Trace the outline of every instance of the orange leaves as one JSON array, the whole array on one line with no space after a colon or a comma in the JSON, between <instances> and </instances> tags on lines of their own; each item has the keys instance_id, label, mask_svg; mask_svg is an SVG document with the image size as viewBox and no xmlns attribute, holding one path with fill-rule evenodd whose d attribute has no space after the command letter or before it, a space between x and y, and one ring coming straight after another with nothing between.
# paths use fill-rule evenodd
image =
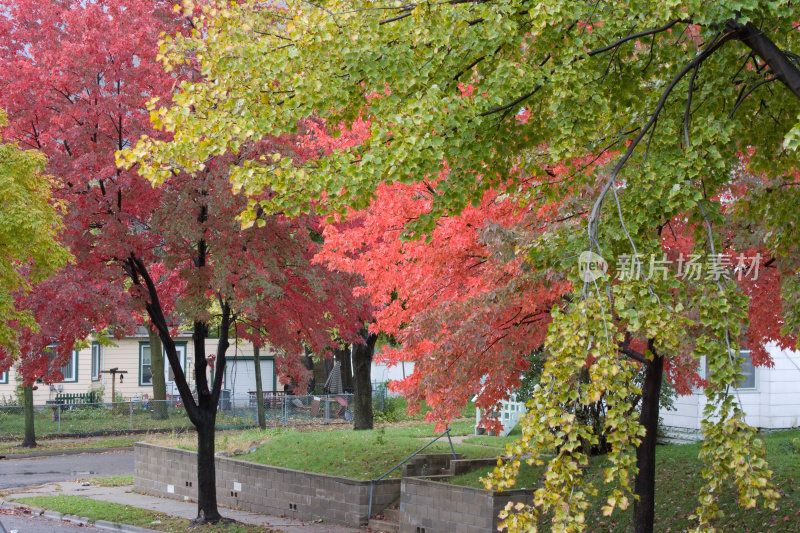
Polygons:
<instances>
[{"instance_id":1,"label":"orange leaves","mask_svg":"<svg viewBox=\"0 0 800 533\"><path fill-rule=\"evenodd\" d=\"M559 284L545 285L521 271L522 258L513 253L517 240L523 237L525 225L535 221L535 214L523 209L502 191L487 190L480 206L467 208L458 216L442 217L429 237L409 241L404 234L405 225L430 210L432 197L437 194L436 181L411 184L380 185L370 208L352 214L346 222L326 226L324 249L317 258L338 269L358 274L364 281L355 294L367 296L376 307L374 329L393 335L401 347L381 353L379 359L390 362L415 361L415 372L398 386L413 404L424 400L432 409L430 416L433 420L446 422L456 416L466 401L477 393L480 408L489 410L519 384L520 376L527 368L526 354L541 346L545 335L551 306L565 288ZM446 179L447 165L439 179Z\"/></svg>"}]
</instances>

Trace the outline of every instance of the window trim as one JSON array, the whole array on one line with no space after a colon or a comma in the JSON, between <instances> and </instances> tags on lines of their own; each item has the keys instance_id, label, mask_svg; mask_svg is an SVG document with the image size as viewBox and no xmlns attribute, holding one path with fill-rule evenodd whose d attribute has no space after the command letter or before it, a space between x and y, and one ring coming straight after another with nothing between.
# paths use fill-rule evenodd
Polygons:
<instances>
[{"instance_id":1,"label":"window trim","mask_svg":"<svg viewBox=\"0 0 800 533\"><path fill-rule=\"evenodd\" d=\"M152 369L151 372L151 382L147 383L143 382L143 350L145 347L150 348L150 341L139 341L139 351L138 374L138 386L152 386ZM152 364L152 356L151 358L151 362ZM152 366L151 363L149 366Z\"/></svg>"},{"instance_id":2,"label":"window trim","mask_svg":"<svg viewBox=\"0 0 800 533\"><path fill-rule=\"evenodd\" d=\"M760 372L759 367L753 365L753 373L754 385L751 387L734 387L734 390L741 393L756 393L760 392L759 382ZM701 361L704 379L708 379L708 361L706 356L703 356ZM749 357L752 365L751 350L749 349L741 348L739 351L740 356Z\"/></svg>"},{"instance_id":3,"label":"window trim","mask_svg":"<svg viewBox=\"0 0 800 533\"><path fill-rule=\"evenodd\" d=\"M72 358L71 363L73 367L73 375L68 378L63 372L66 365L59 368L62 372L63 379L59 383L76 383L79 381L78 364L79 358L79 354L78 350L72 350Z\"/></svg>"},{"instance_id":4,"label":"window trim","mask_svg":"<svg viewBox=\"0 0 800 533\"><path fill-rule=\"evenodd\" d=\"M0 373L0 384L8 384L9 382L9 370Z\"/></svg>"},{"instance_id":5,"label":"window trim","mask_svg":"<svg viewBox=\"0 0 800 533\"><path fill-rule=\"evenodd\" d=\"M101 372L103 364L104 354L104 348L98 341L93 341L91 347L91 381L96 382L100 381L102 376ZM97 358L95 361L95 348L97 351Z\"/></svg>"},{"instance_id":6,"label":"window trim","mask_svg":"<svg viewBox=\"0 0 800 533\"><path fill-rule=\"evenodd\" d=\"M758 392L759 388L759 368L752 364L752 357L750 349L739 349L740 356L747 358L750 362L750 364L753 368L753 379L754 385L751 387L736 387L736 390L740 392Z\"/></svg>"},{"instance_id":7,"label":"window trim","mask_svg":"<svg viewBox=\"0 0 800 533\"><path fill-rule=\"evenodd\" d=\"M152 378L150 383L142 383L142 359L143 349L145 346L150 347L150 341L139 341L139 357L138 382L140 387L152 387ZM175 341L174 343L176 347L183 347L183 369L186 370L188 345L188 341ZM162 344L162 354L164 355L165 371L168 367L168 363Z\"/></svg>"}]
</instances>

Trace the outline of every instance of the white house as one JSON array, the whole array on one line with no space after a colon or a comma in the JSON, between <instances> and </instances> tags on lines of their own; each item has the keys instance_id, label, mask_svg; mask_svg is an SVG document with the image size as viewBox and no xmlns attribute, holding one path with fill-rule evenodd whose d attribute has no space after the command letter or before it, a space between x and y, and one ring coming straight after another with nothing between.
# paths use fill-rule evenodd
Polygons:
<instances>
[{"instance_id":1,"label":"white house","mask_svg":"<svg viewBox=\"0 0 800 533\"><path fill-rule=\"evenodd\" d=\"M774 362L774 367L753 367L749 357L749 351L742 349L744 379L740 387L732 391L740 399L748 424L759 429L771 430L792 428L800 426L800 351L782 350L773 344L766 347ZM675 410L661 410L660 415L662 419L664 432L667 437L682 440L695 440L701 438L700 431L706 399L702 390L698 390L688 396L678 396L675 401ZM706 370L705 362L701 360L701 369Z\"/></svg>"}]
</instances>

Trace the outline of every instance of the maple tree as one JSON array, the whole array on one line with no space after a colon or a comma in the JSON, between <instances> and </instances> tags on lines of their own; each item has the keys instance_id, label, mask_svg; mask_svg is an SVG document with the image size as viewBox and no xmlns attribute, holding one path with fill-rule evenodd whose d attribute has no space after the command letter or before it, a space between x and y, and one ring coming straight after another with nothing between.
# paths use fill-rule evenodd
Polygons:
<instances>
[{"instance_id":1,"label":"maple tree","mask_svg":"<svg viewBox=\"0 0 800 533\"><path fill-rule=\"evenodd\" d=\"M185 31L186 21L165 2L73 1L39 3L23 0L1 3L5 16L0 18L0 51L5 60L0 67L0 102L9 109L8 138L49 155L47 171L59 177L62 185L52 195L66 206L59 237L76 259L56 277L37 285L21 304L42 322L39 331L23 327L24 346L16 363L26 385L40 377L47 383L61 379L60 368L67 362L72 350L90 334L123 336L140 322L143 313L160 338L184 406L198 433L198 522L221 520L217 507L214 462L214 429L228 348L235 338L249 340L260 347L268 343L281 354L275 364L282 378L302 383L309 378L297 357L307 346L321 354L334 343L333 331L342 341L353 342L370 311L365 301L352 299L347 277L310 262L318 245L313 238L321 229L315 215L291 218L266 212L245 229L237 216L248 206L248 196L232 190L229 179L230 168L277 151L300 160L319 149L311 142L285 137L250 144L246 153L221 155L207 161L204 170L194 175L176 172L155 188L133 170L116 167L115 154L145 132L153 135L145 102L155 96L169 97L176 82L197 74L190 66L176 76L165 75L155 61L159 32ZM172 337L178 327L188 324L193 333L194 358L193 376L185 375ZM219 327L219 340L214 354L205 353L210 325ZM57 343L52 361L43 348ZM16 354L5 353L2 364L9 366Z\"/></svg>"},{"instance_id":2,"label":"maple tree","mask_svg":"<svg viewBox=\"0 0 800 533\"><path fill-rule=\"evenodd\" d=\"M49 202L53 185L51 177L42 174L46 160L41 153L20 150L15 144L3 144L0 134L0 228L0 247L4 252L0 268L0 314L4 318L0 322L0 345L5 353L0 363L0 368L8 368L10 359L23 349L19 329L39 330L34 315L23 305L19 305L19 299L26 296L33 286L65 265L69 257L68 252L56 240L56 232L60 224L59 211ZM33 389L28 383L23 389L23 396L25 419L25 437L21 445L25 447L35 447L36 443L33 428ZM0 129L6 125L6 113L0 109Z\"/></svg>"},{"instance_id":3,"label":"maple tree","mask_svg":"<svg viewBox=\"0 0 800 533\"><path fill-rule=\"evenodd\" d=\"M695 514L699 530L712 530L717 496L729 483L737 489L742 506L773 505L776 495L760 444L732 393L740 374L739 346L751 344L766 365L770 358L758 347L769 339L787 345L800 322L795 198L800 105L800 71L797 66L799 8L786 1L587 2L463 1L370 5L344 0L320 5L290 1L279 4L204 2L193 12L196 34L164 40L162 54L171 70L199 57L205 79L184 85L172 102L153 107L160 125L177 133L169 143L147 138L125 157L145 163L141 172L158 184L174 170L197 171L210 158L266 136L296 131L298 123L314 115L344 126L368 118L370 136L302 166L281 154L234 169L231 182L248 190L260 210L297 213L322 200L333 209L366 208L381 182L423 183L447 169L446 177L429 189L430 206L405 222L405 235L435 235L441 220L481 204L487 191L499 190L550 222L518 247L531 271L544 274L556 268L574 284L565 305L553 306L545 342L549 357L513 455L544 466L547 472L531 503L507 510L505 526L512 530L534 529L538 515L550 513L556 530L584 530L588 497L597 492L581 475L588 458L582 445L599 437L564 405L585 406L603 397L606 405L605 434L611 449L604 481L614 486L602 510L608 515L633 503L635 531L652 531L654 518L655 443L659 393L664 371L684 390L695 377L698 360L705 359L711 372L703 382L707 403L703 424L703 485ZM770 278L750 285L718 276L689 279L670 267L658 275L624 275L671 250L689 250L717 272L725 251L765 250ZM583 251L603 255L609 275L595 279L580 278L577 262ZM494 487L511 487L520 462L512 459L489 480ZM526 180L562 163L568 168L562 179L541 179L527 189ZM780 315L762 308L779 285L784 304ZM684 222L687 236L678 247L663 238ZM600 172L578 160L614 156ZM426 330L433 343L447 341L450 332ZM642 394L638 412L627 403L630 392ZM640 367L645 375L641 388L632 381Z\"/></svg>"},{"instance_id":4,"label":"maple tree","mask_svg":"<svg viewBox=\"0 0 800 533\"><path fill-rule=\"evenodd\" d=\"M442 218L427 240L409 240L403 236L407 224L430 210L435 188L430 184L379 185L370 208L347 214L345 223L329 224L324 231L325 245L316 258L339 270L358 274L364 282L353 290L357 296L369 297L376 309L373 330L391 336L400 347L382 352L381 358L391 364L413 360L416 370L405 379L394 384L416 409L424 401L432 408L427 417L442 424L459 416L460 410L478 391L476 405L489 414L518 385L529 364L524 355L542 347L549 323L551 307L571 288L571 283L556 271L525 272L524 256L515 254L514 247L547 225L536 218L536 213L523 209L511 198L494 191L486 193L479 206L466 208L460 215ZM486 429L497 430L499 420L485 419Z\"/></svg>"},{"instance_id":5,"label":"maple tree","mask_svg":"<svg viewBox=\"0 0 800 533\"><path fill-rule=\"evenodd\" d=\"M10 354L18 350L18 330L20 326L35 327L32 315L16 306L15 295L27 293L32 285L44 279L63 266L69 258L67 251L55 240L60 221L58 210L49 202L53 186L52 179L43 173L45 160L42 154L31 151L22 151L16 144L4 143L0 135L0 246L3 250L0 267L0 343ZM6 124L6 113L0 110L0 129ZM7 366L0 362L0 367Z\"/></svg>"}]
</instances>

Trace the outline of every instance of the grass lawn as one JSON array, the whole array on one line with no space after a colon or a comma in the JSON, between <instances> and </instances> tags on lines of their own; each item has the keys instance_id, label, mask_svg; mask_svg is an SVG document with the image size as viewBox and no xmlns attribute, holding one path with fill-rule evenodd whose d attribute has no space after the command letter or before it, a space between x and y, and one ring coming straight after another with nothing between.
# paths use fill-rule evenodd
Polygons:
<instances>
[{"instance_id":1,"label":"grass lawn","mask_svg":"<svg viewBox=\"0 0 800 533\"><path fill-rule=\"evenodd\" d=\"M112 409L104 405L61 410L60 423L52 420L54 414L50 408L45 408L35 412L34 424L37 436L74 435L99 434L110 432L189 429L193 427L182 407L169 407L168 418L163 420L154 419L151 411L135 404L131 411L127 403ZM0 439L22 439L24 435L24 416L21 409L0 409ZM217 413L217 427L251 425L253 421L248 411L242 411L240 416L233 416L225 412Z\"/></svg>"},{"instance_id":2,"label":"grass lawn","mask_svg":"<svg viewBox=\"0 0 800 533\"><path fill-rule=\"evenodd\" d=\"M257 428L250 428L242 430L235 430L217 431L215 438L215 450L224 451L232 455L240 455L254 446L258 446L277 436L287 433L309 433L352 432L352 429L343 429L340 424L317 425L305 425L288 428L268 428L264 430ZM435 424L416 421L408 421L400 423L380 425L375 431L380 432L381 427L395 437L409 437L418 439L418 448L425 444L425 439L430 439L439 434L434 432ZM179 434L149 434L145 440L149 443L195 451L197 447L197 438L195 433L183 433ZM474 423L468 420L462 420L451 423L451 436L468 435L473 431Z\"/></svg>"},{"instance_id":3,"label":"grass lawn","mask_svg":"<svg viewBox=\"0 0 800 533\"><path fill-rule=\"evenodd\" d=\"M170 532L185 530L190 526L190 521L186 519L171 517L167 515L120 504L105 502L74 496L40 496L15 500L17 502L58 512L87 518L92 521L103 520L161 531ZM252 533L270 531L261 526L253 526L242 524L232 524L228 525L207 526L196 530L211 532L244 533Z\"/></svg>"},{"instance_id":4,"label":"grass lawn","mask_svg":"<svg viewBox=\"0 0 800 533\"><path fill-rule=\"evenodd\" d=\"M723 515L715 524L718 529L727 533L737 533L771 531L800 531L800 446L791 440L800 438L800 431L792 430L764 435L770 465L774 473L773 482L782 495L775 510L763 509L743 509L738 506L734 487L721 496L720 506ZM666 533L685 531L694 525L689 517L697 505L697 493L702 483L700 462L697 458L699 444L659 446L657 450L656 513L656 531ZM593 460L588 475L600 492L595 504L586 517L589 531L599 533L628 531L630 523L630 513L616 514L611 517L603 517L598 504L609 494L602 485L602 472L606 461L600 457ZM524 464L516 487L538 487L539 469ZM482 488L479 478L485 475L490 469L486 468L453 478L454 483Z\"/></svg>"},{"instance_id":5,"label":"grass lawn","mask_svg":"<svg viewBox=\"0 0 800 533\"><path fill-rule=\"evenodd\" d=\"M79 482L88 482L95 486L108 487L112 487L129 486L134 484L134 475L115 475L117 476L112 476L89 478L77 480Z\"/></svg>"},{"instance_id":6,"label":"grass lawn","mask_svg":"<svg viewBox=\"0 0 800 533\"><path fill-rule=\"evenodd\" d=\"M236 453L237 459L300 470L343 476L359 479L371 479L379 476L425 444L436 435L434 424L416 422L384 427L368 431L341 430L330 426L324 426L322 431L303 431L296 429L251 429L217 434L215 446L218 451L246 452L255 446L259 449L251 453ZM170 436L151 436L147 442L196 451L196 435L183 435L176 439ZM456 452L471 457L494 456L499 450L470 444L455 444ZM451 435L468 435L473 431L474 423L470 420L462 420L451 423ZM425 453L438 453L449 452L450 448L446 438L442 438L427 449Z\"/></svg>"},{"instance_id":7,"label":"grass lawn","mask_svg":"<svg viewBox=\"0 0 800 533\"><path fill-rule=\"evenodd\" d=\"M512 443L521 437L521 429L518 424L506 437L483 435L475 435L464 439L464 443L476 444L494 447L504 449L506 445Z\"/></svg>"},{"instance_id":8,"label":"grass lawn","mask_svg":"<svg viewBox=\"0 0 800 533\"><path fill-rule=\"evenodd\" d=\"M25 454L38 452L79 450L132 447L136 441L142 440L142 436L136 437L125 436L123 437L115 437L91 439L63 439L55 441L40 441L36 448L21 448L18 443L0 443L0 455L6 455Z\"/></svg>"}]
</instances>

